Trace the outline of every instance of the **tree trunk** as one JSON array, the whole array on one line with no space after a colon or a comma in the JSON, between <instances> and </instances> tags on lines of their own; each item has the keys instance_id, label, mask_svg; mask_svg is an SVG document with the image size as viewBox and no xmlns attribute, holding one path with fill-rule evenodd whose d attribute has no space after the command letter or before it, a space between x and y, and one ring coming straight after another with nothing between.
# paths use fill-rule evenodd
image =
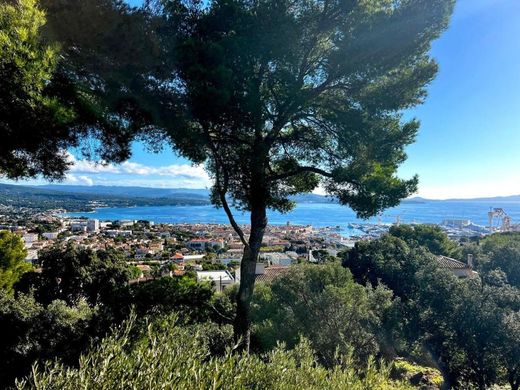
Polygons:
<instances>
[{"instance_id":1,"label":"tree trunk","mask_svg":"<svg viewBox=\"0 0 520 390\"><path fill-rule=\"evenodd\" d=\"M438 354L427 348L434 359L441 374L443 378L443 382L441 386L441 390L449 390L453 388L454 382L451 372L448 366Z\"/></svg>"},{"instance_id":2,"label":"tree trunk","mask_svg":"<svg viewBox=\"0 0 520 390\"><path fill-rule=\"evenodd\" d=\"M239 343L239 348L248 353L250 345L250 330L251 320L250 305L254 289L256 264L267 224L266 210L265 206L257 206L251 210L251 229L248 244L245 248L240 268L240 284L237 299L237 306L236 315L234 323L234 333L235 341Z\"/></svg>"},{"instance_id":3,"label":"tree trunk","mask_svg":"<svg viewBox=\"0 0 520 390\"><path fill-rule=\"evenodd\" d=\"M441 386L441 390L448 390L452 389L452 385L451 376L446 370L442 370L441 368L441 374L443 378L443 382Z\"/></svg>"},{"instance_id":4,"label":"tree trunk","mask_svg":"<svg viewBox=\"0 0 520 390\"><path fill-rule=\"evenodd\" d=\"M511 389L512 390L519 390L520 386L520 376L516 375L516 372L514 371L510 371L508 375L508 382L510 383Z\"/></svg>"}]
</instances>

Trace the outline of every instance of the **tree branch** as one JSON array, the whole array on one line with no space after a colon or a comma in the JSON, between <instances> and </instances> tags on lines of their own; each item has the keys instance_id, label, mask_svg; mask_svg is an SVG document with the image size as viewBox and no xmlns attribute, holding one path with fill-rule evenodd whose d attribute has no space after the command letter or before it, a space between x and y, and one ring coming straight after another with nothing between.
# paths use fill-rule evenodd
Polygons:
<instances>
[{"instance_id":1,"label":"tree branch","mask_svg":"<svg viewBox=\"0 0 520 390\"><path fill-rule=\"evenodd\" d=\"M299 174L309 172L319 174L319 175L331 178L333 176L332 173L331 173L319 168L310 166L300 166L300 167L282 174L280 174L269 177L269 181L274 181L286 179L290 177L295 176Z\"/></svg>"},{"instance_id":2,"label":"tree branch","mask_svg":"<svg viewBox=\"0 0 520 390\"><path fill-rule=\"evenodd\" d=\"M239 237L244 246L248 248L248 243L242 230L236 221L230 208L226 198L227 189L228 183L228 179L224 168L221 162L216 148L212 141L210 133L205 129L208 139L208 143L212 152L215 163L215 177L216 181L215 186L217 191L219 195L220 201L225 212L229 220L231 225ZM224 174L224 184L222 187L220 177L220 173L221 167Z\"/></svg>"},{"instance_id":3,"label":"tree branch","mask_svg":"<svg viewBox=\"0 0 520 390\"><path fill-rule=\"evenodd\" d=\"M250 246L249 245L242 230L235 220L233 215L229 206L225 195L226 193L219 188L218 187L219 197L220 195L220 200L224 209L233 228L238 235L241 241L244 245L246 247Z\"/></svg>"}]
</instances>

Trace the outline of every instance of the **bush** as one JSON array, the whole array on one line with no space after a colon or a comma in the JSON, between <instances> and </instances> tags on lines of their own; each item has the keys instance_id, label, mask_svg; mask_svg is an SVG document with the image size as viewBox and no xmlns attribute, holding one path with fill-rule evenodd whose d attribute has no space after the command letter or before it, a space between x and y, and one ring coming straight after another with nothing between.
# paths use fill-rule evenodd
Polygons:
<instances>
[{"instance_id":1,"label":"bush","mask_svg":"<svg viewBox=\"0 0 520 390\"><path fill-rule=\"evenodd\" d=\"M336 354L338 350L343 354L353 351L354 361L365 362L368 356L380 353L380 345L387 326L386 319L393 308L392 295L389 290L381 286L375 288L362 286L354 282L350 272L337 263L328 263L323 265L302 265L294 266L285 274L279 277L269 285L259 285L255 292L252 308L254 342L263 350L271 349L280 341L293 348L298 342L301 335L308 338L319 356L321 362L328 366L336 363Z\"/></svg>"},{"instance_id":2,"label":"bush","mask_svg":"<svg viewBox=\"0 0 520 390\"><path fill-rule=\"evenodd\" d=\"M46 306L39 303L30 295L21 294L16 297L12 297L0 291L0 326L2 333L0 340L0 359L2 366L0 373L0 388L5 388L13 384L16 376L27 375L30 371L30 367L34 362L57 358L68 364L76 363L80 353L86 349L90 342L90 336L93 331L92 322L97 312L96 308L92 308L83 300L72 306L68 305L63 301L55 300Z\"/></svg>"},{"instance_id":3,"label":"bush","mask_svg":"<svg viewBox=\"0 0 520 390\"><path fill-rule=\"evenodd\" d=\"M440 372L434 368L421 366L417 364L402 359L394 361L392 371L394 376L405 379L415 385L419 385L437 388L441 387L443 383L443 378Z\"/></svg>"},{"instance_id":4,"label":"bush","mask_svg":"<svg viewBox=\"0 0 520 390\"><path fill-rule=\"evenodd\" d=\"M402 383L389 380L389 367L376 368L375 361L371 358L362 373L352 368L348 359L328 370L316 362L308 342L302 340L293 351L287 351L280 347L263 356L234 354L230 343L222 352L222 356L211 355L206 325L196 325L189 327L165 326L171 321L171 317L159 326L155 323L148 326L147 331L136 341L129 336L132 332L133 320L128 321L125 326L106 339L93 351L80 359L79 368L69 368L56 363L48 363L43 369L35 367L31 376L17 384L18 389L43 389L75 390L80 388L91 389L226 389L364 389L405 389L412 388Z\"/></svg>"}]
</instances>

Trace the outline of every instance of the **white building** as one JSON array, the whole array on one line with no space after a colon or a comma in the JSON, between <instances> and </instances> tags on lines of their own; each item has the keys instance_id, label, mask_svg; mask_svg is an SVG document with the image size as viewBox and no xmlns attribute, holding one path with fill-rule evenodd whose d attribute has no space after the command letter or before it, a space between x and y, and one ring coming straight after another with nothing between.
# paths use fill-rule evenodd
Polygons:
<instances>
[{"instance_id":1,"label":"white building","mask_svg":"<svg viewBox=\"0 0 520 390\"><path fill-rule=\"evenodd\" d=\"M87 230L87 223L84 221L73 221L70 226L72 232L86 232Z\"/></svg>"},{"instance_id":2,"label":"white building","mask_svg":"<svg viewBox=\"0 0 520 390\"><path fill-rule=\"evenodd\" d=\"M22 237L23 243L24 241L25 248L31 248L33 244L33 243L37 242L39 238L37 233L25 233Z\"/></svg>"},{"instance_id":3,"label":"white building","mask_svg":"<svg viewBox=\"0 0 520 390\"><path fill-rule=\"evenodd\" d=\"M31 263L33 263L37 261L38 259L38 251L33 249L29 249L27 252L27 256L25 257L25 261Z\"/></svg>"},{"instance_id":4,"label":"white building","mask_svg":"<svg viewBox=\"0 0 520 390\"><path fill-rule=\"evenodd\" d=\"M226 270L216 270L212 271L197 271L197 282L205 281L209 281L212 283L214 290L218 292L222 292L225 288L235 283L233 276Z\"/></svg>"},{"instance_id":5,"label":"white building","mask_svg":"<svg viewBox=\"0 0 520 390\"><path fill-rule=\"evenodd\" d=\"M221 240L199 239L193 239L189 241L188 241L186 245L189 248L193 250L197 250L202 251L206 250L208 248L216 249L220 249L224 248L224 241L220 239Z\"/></svg>"},{"instance_id":6,"label":"white building","mask_svg":"<svg viewBox=\"0 0 520 390\"><path fill-rule=\"evenodd\" d=\"M57 232L44 232L46 233L42 233L42 237L49 240L54 240L58 238L59 233Z\"/></svg>"},{"instance_id":7,"label":"white building","mask_svg":"<svg viewBox=\"0 0 520 390\"><path fill-rule=\"evenodd\" d=\"M124 230L108 229L110 230L106 230L105 232L108 236L115 237L119 236L128 237L132 235L132 231L130 230Z\"/></svg>"},{"instance_id":8,"label":"white building","mask_svg":"<svg viewBox=\"0 0 520 390\"><path fill-rule=\"evenodd\" d=\"M296 259L289 255L285 253L275 252L269 252L265 253L261 253L259 257L266 262L271 265L285 266L289 266L296 262Z\"/></svg>"},{"instance_id":9,"label":"white building","mask_svg":"<svg viewBox=\"0 0 520 390\"><path fill-rule=\"evenodd\" d=\"M98 219L91 219L87 220L87 231L92 232L98 232L100 228L100 223Z\"/></svg>"}]
</instances>

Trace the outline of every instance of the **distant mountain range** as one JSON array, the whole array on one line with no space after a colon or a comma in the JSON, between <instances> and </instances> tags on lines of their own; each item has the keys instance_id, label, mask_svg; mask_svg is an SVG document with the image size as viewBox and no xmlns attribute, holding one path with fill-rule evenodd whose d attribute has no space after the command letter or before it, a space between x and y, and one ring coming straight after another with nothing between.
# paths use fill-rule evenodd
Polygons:
<instances>
[{"instance_id":1,"label":"distant mountain range","mask_svg":"<svg viewBox=\"0 0 520 390\"><path fill-rule=\"evenodd\" d=\"M180 188L176 189L120 186L103 186L99 185L91 186L67 185L54 184L35 186L0 184L0 204L41 209L64 208L70 211L80 211L91 210L93 202L111 207L174 205L209 205L209 189L192 189ZM329 197L316 194L301 194L291 198L298 203L332 203L337 202ZM471 199L451 199L448 201L457 201L510 202L520 201L520 195L513 196ZM402 202L409 203L442 202L442 200L432 200L419 197L413 197Z\"/></svg>"},{"instance_id":2,"label":"distant mountain range","mask_svg":"<svg viewBox=\"0 0 520 390\"><path fill-rule=\"evenodd\" d=\"M140 187L134 186L108 186L96 185L92 186L70 185L66 185L48 184L50 185L31 186L30 188L40 189L64 192L73 193L104 195L130 197L159 198L181 198L208 199L209 193L208 189L187 189L181 188L177 189L159 188Z\"/></svg>"},{"instance_id":3,"label":"distant mountain range","mask_svg":"<svg viewBox=\"0 0 520 390\"><path fill-rule=\"evenodd\" d=\"M49 190L64 192L85 194L104 195L122 197L162 198L169 199L183 199L204 200L209 202L209 197L210 191L207 189L193 189L179 188L175 189L165 188L136 187L132 186L105 186L99 185L91 186L69 185L43 185L39 186L31 186L30 188ZM296 203L329 203L334 201L324 196L313 194L302 194L291 197Z\"/></svg>"},{"instance_id":4,"label":"distant mountain range","mask_svg":"<svg viewBox=\"0 0 520 390\"><path fill-rule=\"evenodd\" d=\"M155 196L150 192L148 196L129 190L125 187L118 187L120 191L110 187L98 186L101 188L91 187L58 185L46 186L27 186L4 184L0 184L0 205L29 208L39 210L44 210L61 208L71 211L90 211L97 206L101 205L111 207L150 206L177 205L206 205L210 203L206 191L205 196L196 192L187 193L182 191L174 194Z\"/></svg>"},{"instance_id":5,"label":"distant mountain range","mask_svg":"<svg viewBox=\"0 0 520 390\"><path fill-rule=\"evenodd\" d=\"M184 198L207 199L209 195L209 189L167 188L159 188L128 186L106 186L98 185L90 186L50 184L48 185L30 186L30 188L42 189L74 193L121 196L130 197L161 198ZM404 202L421 202L444 201L520 201L520 195L513 195L511 196L487 197L482 198L460 199L455 198L439 200L435 199L430 199L418 196L406 199ZM315 194L300 194L291 198L298 203L328 203L335 201L326 196Z\"/></svg>"},{"instance_id":6,"label":"distant mountain range","mask_svg":"<svg viewBox=\"0 0 520 390\"><path fill-rule=\"evenodd\" d=\"M406 199L405 202L441 202L445 201L456 202L472 201L485 202L516 202L520 201L520 195L513 195L509 196L486 197L476 198L464 198L438 199L430 199L419 197L415 197Z\"/></svg>"}]
</instances>

